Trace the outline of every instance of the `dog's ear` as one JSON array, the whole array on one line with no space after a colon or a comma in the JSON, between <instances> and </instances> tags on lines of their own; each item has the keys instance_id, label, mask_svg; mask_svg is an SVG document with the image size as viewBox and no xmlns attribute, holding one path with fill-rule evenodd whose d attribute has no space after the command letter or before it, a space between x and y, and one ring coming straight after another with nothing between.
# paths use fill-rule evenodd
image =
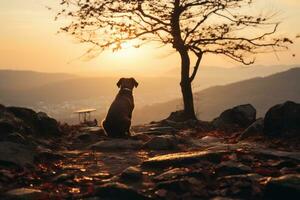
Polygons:
<instances>
[{"instance_id":1,"label":"dog's ear","mask_svg":"<svg viewBox=\"0 0 300 200\"><path fill-rule=\"evenodd\" d=\"M117 83L118 88L120 88L123 80L124 80L124 78L120 78L120 79Z\"/></svg>"},{"instance_id":2,"label":"dog's ear","mask_svg":"<svg viewBox=\"0 0 300 200\"><path fill-rule=\"evenodd\" d=\"M135 87L138 87L139 83L133 78L131 78L133 82Z\"/></svg>"}]
</instances>

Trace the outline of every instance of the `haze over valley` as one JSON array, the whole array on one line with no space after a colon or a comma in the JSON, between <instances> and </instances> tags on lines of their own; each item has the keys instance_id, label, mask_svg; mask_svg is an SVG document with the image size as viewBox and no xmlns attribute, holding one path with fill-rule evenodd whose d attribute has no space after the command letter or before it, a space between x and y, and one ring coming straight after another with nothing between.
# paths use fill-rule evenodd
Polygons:
<instances>
[{"instance_id":1,"label":"haze over valley","mask_svg":"<svg viewBox=\"0 0 300 200\"><path fill-rule=\"evenodd\" d=\"M5 105L25 106L41 111L45 112L63 122L73 123L77 123L77 117L73 112L76 110L84 108L96 108L97 110L93 116L99 121L103 118L111 102L115 96L118 90L116 83L119 77L91 77L59 73L44 73L28 71L0 70L0 102ZM292 65L290 66L259 66L230 68L212 67L204 67L200 69L193 85L193 89L195 94L195 103L196 111L200 118L204 120L209 120L217 116L221 111L232 106L249 102L257 106L259 114L263 114L268 107L274 104L286 100L299 100L300 93L295 85L300 75L299 68L295 69L270 77L264 77L275 73L285 71L298 66ZM138 81L140 85L135 91L135 103L136 109L133 115L133 124L145 123L167 117L171 111L180 109L182 105L178 74L178 69L174 68L163 75L159 77L135 77ZM255 78L257 76L266 78ZM277 95L272 94L276 91ZM248 80L241 82L237 81Z\"/></svg>"}]
</instances>

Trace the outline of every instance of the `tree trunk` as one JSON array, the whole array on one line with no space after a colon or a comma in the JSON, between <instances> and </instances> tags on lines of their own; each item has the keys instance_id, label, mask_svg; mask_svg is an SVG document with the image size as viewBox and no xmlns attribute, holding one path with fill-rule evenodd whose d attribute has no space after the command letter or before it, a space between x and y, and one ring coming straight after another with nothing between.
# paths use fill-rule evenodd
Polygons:
<instances>
[{"instance_id":1,"label":"tree trunk","mask_svg":"<svg viewBox=\"0 0 300 200\"><path fill-rule=\"evenodd\" d=\"M189 76L190 66L190 60L188 52L188 50L185 45L183 40L182 40L179 20L180 16L183 11L182 7L180 7L180 0L175 0L174 3L174 8L171 19L172 35L174 40L173 43L173 48L175 48L179 53L181 57L181 80L180 84L183 97L184 109L183 116L181 117L185 120L192 119L196 119L195 111L194 110L193 97L190 78Z\"/></svg>"},{"instance_id":2,"label":"tree trunk","mask_svg":"<svg viewBox=\"0 0 300 200\"><path fill-rule=\"evenodd\" d=\"M190 59L188 53L186 49L183 49L179 51L181 58L181 80L180 84L183 98L184 108L184 116L182 116L186 119L197 119L195 113L194 109L193 96L190 78L189 76L190 66Z\"/></svg>"}]
</instances>

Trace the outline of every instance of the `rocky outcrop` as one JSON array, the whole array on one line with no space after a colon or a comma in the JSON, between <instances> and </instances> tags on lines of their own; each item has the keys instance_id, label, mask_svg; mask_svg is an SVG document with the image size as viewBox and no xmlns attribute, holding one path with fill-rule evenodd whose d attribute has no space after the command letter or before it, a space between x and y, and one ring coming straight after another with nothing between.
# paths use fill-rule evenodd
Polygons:
<instances>
[{"instance_id":1,"label":"rocky outcrop","mask_svg":"<svg viewBox=\"0 0 300 200\"><path fill-rule=\"evenodd\" d=\"M244 105L240 105L230 109L223 111L219 117L213 120L213 125L218 128L225 128L229 127L236 126L243 128L245 128L252 124L256 119L256 109L250 104L246 104Z\"/></svg>"},{"instance_id":2,"label":"rocky outcrop","mask_svg":"<svg viewBox=\"0 0 300 200\"><path fill-rule=\"evenodd\" d=\"M57 158L56 154L49 149L45 152L44 150L50 147L53 138L57 139L58 138L53 136L60 136L61 134L58 122L55 119L51 118L44 113L37 113L31 109L15 107L6 107L0 104L0 165L13 165L20 167L32 166L36 160L44 159L51 160L50 157Z\"/></svg>"},{"instance_id":3,"label":"rocky outcrop","mask_svg":"<svg viewBox=\"0 0 300 200\"><path fill-rule=\"evenodd\" d=\"M60 133L58 122L54 119L49 117L46 113L41 112L37 113L36 112L32 110L27 108L13 107L9 107L8 106L7 111L11 113L17 118L21 120L30 128L31 132L32 133L41 137L46 136L58 136Z\"/></svg>"},{"instance_id":4,"label":"rocky outcrop","mask_svg":"<svg viewBox=\"0 0 300 200\"><path fill-rule=\"evenodd\" d=\"M207 129L205 123L197 123L197 128L185 122L165 121L158 123L133 127L134 135L125 139L107 138L100 127L62 126L64 134L57 142L52 137L39 138L36 134L36 118L30 115L36 115L28 109L11 112L4 107L0 107L3 111L1 115L10 118L13 125L19 121L24 128L28 128L34 132L29 134L18 129L12 129L10 133L2 134L0 144L0 199L145 199L159 199L163 200L192 199L292 199L299 196L299 172L300 148L287 148L275 142L286 138L276 138L264 137L262 141L253 142L257 140L239 141L238 137L243 130L242 126L255 120L255 115L250 105L242 108L235 108L227 114L222 115L222 119L226 116L230 118L229 122L225 120L224 125L238 127L231 132L215 129ZM246 138L250 138L263 130L264 120L260 119L250 125L242 135ZM52 148L53 143L64 148ZM271 140L271 147L265 142ZM201 129L202 124L206 127ZM48 117L44 115L39 118Z\"/></svg>"},{"instance_id":5,"label":"rocky outcrop","mask_svg":"<svg viewBox=\"0 0 300 200\"><path fill-rule=\"evenodd\" d=\"M60 135L61 131L60 131L58 122L54 119L49 117L46 113L39 112L39 113L27 108L13 107L8 107L0 106L0 128L1 136L6 135L10 133L16 132L27 135L32 135L41 137L58 136Z\"/></svg>"},{"instance_id":6,"label":"rocky outcrop","mask_svg":"<svg viewBox=\"0 0 300 200\"><path fill-rule=\"evenodd\" d=\"M300 104L289 101L286 102L275 106L269 109L265 116L264 121L264 133L269 136L282 136L295 135L299 135L300 131Z\"/></svg>"}]
</instances>

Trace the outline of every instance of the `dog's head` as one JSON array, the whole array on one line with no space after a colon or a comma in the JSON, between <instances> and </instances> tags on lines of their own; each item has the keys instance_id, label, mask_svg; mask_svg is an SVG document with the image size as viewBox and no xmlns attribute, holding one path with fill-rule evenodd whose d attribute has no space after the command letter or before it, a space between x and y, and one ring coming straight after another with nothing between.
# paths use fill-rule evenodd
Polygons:
<instances>
[{"instance_id":1,"label":"dog's head","mask_svg":"<svg viewBox=\"0 0 300 200\"><path fill-rule=\"evenodd\" d=\"M120 88L127 88L131 90L133 89L133 88L138 86L138 82L133 78L122 78L117 82L117 86Z\"/></svg>"}]
</instances>

